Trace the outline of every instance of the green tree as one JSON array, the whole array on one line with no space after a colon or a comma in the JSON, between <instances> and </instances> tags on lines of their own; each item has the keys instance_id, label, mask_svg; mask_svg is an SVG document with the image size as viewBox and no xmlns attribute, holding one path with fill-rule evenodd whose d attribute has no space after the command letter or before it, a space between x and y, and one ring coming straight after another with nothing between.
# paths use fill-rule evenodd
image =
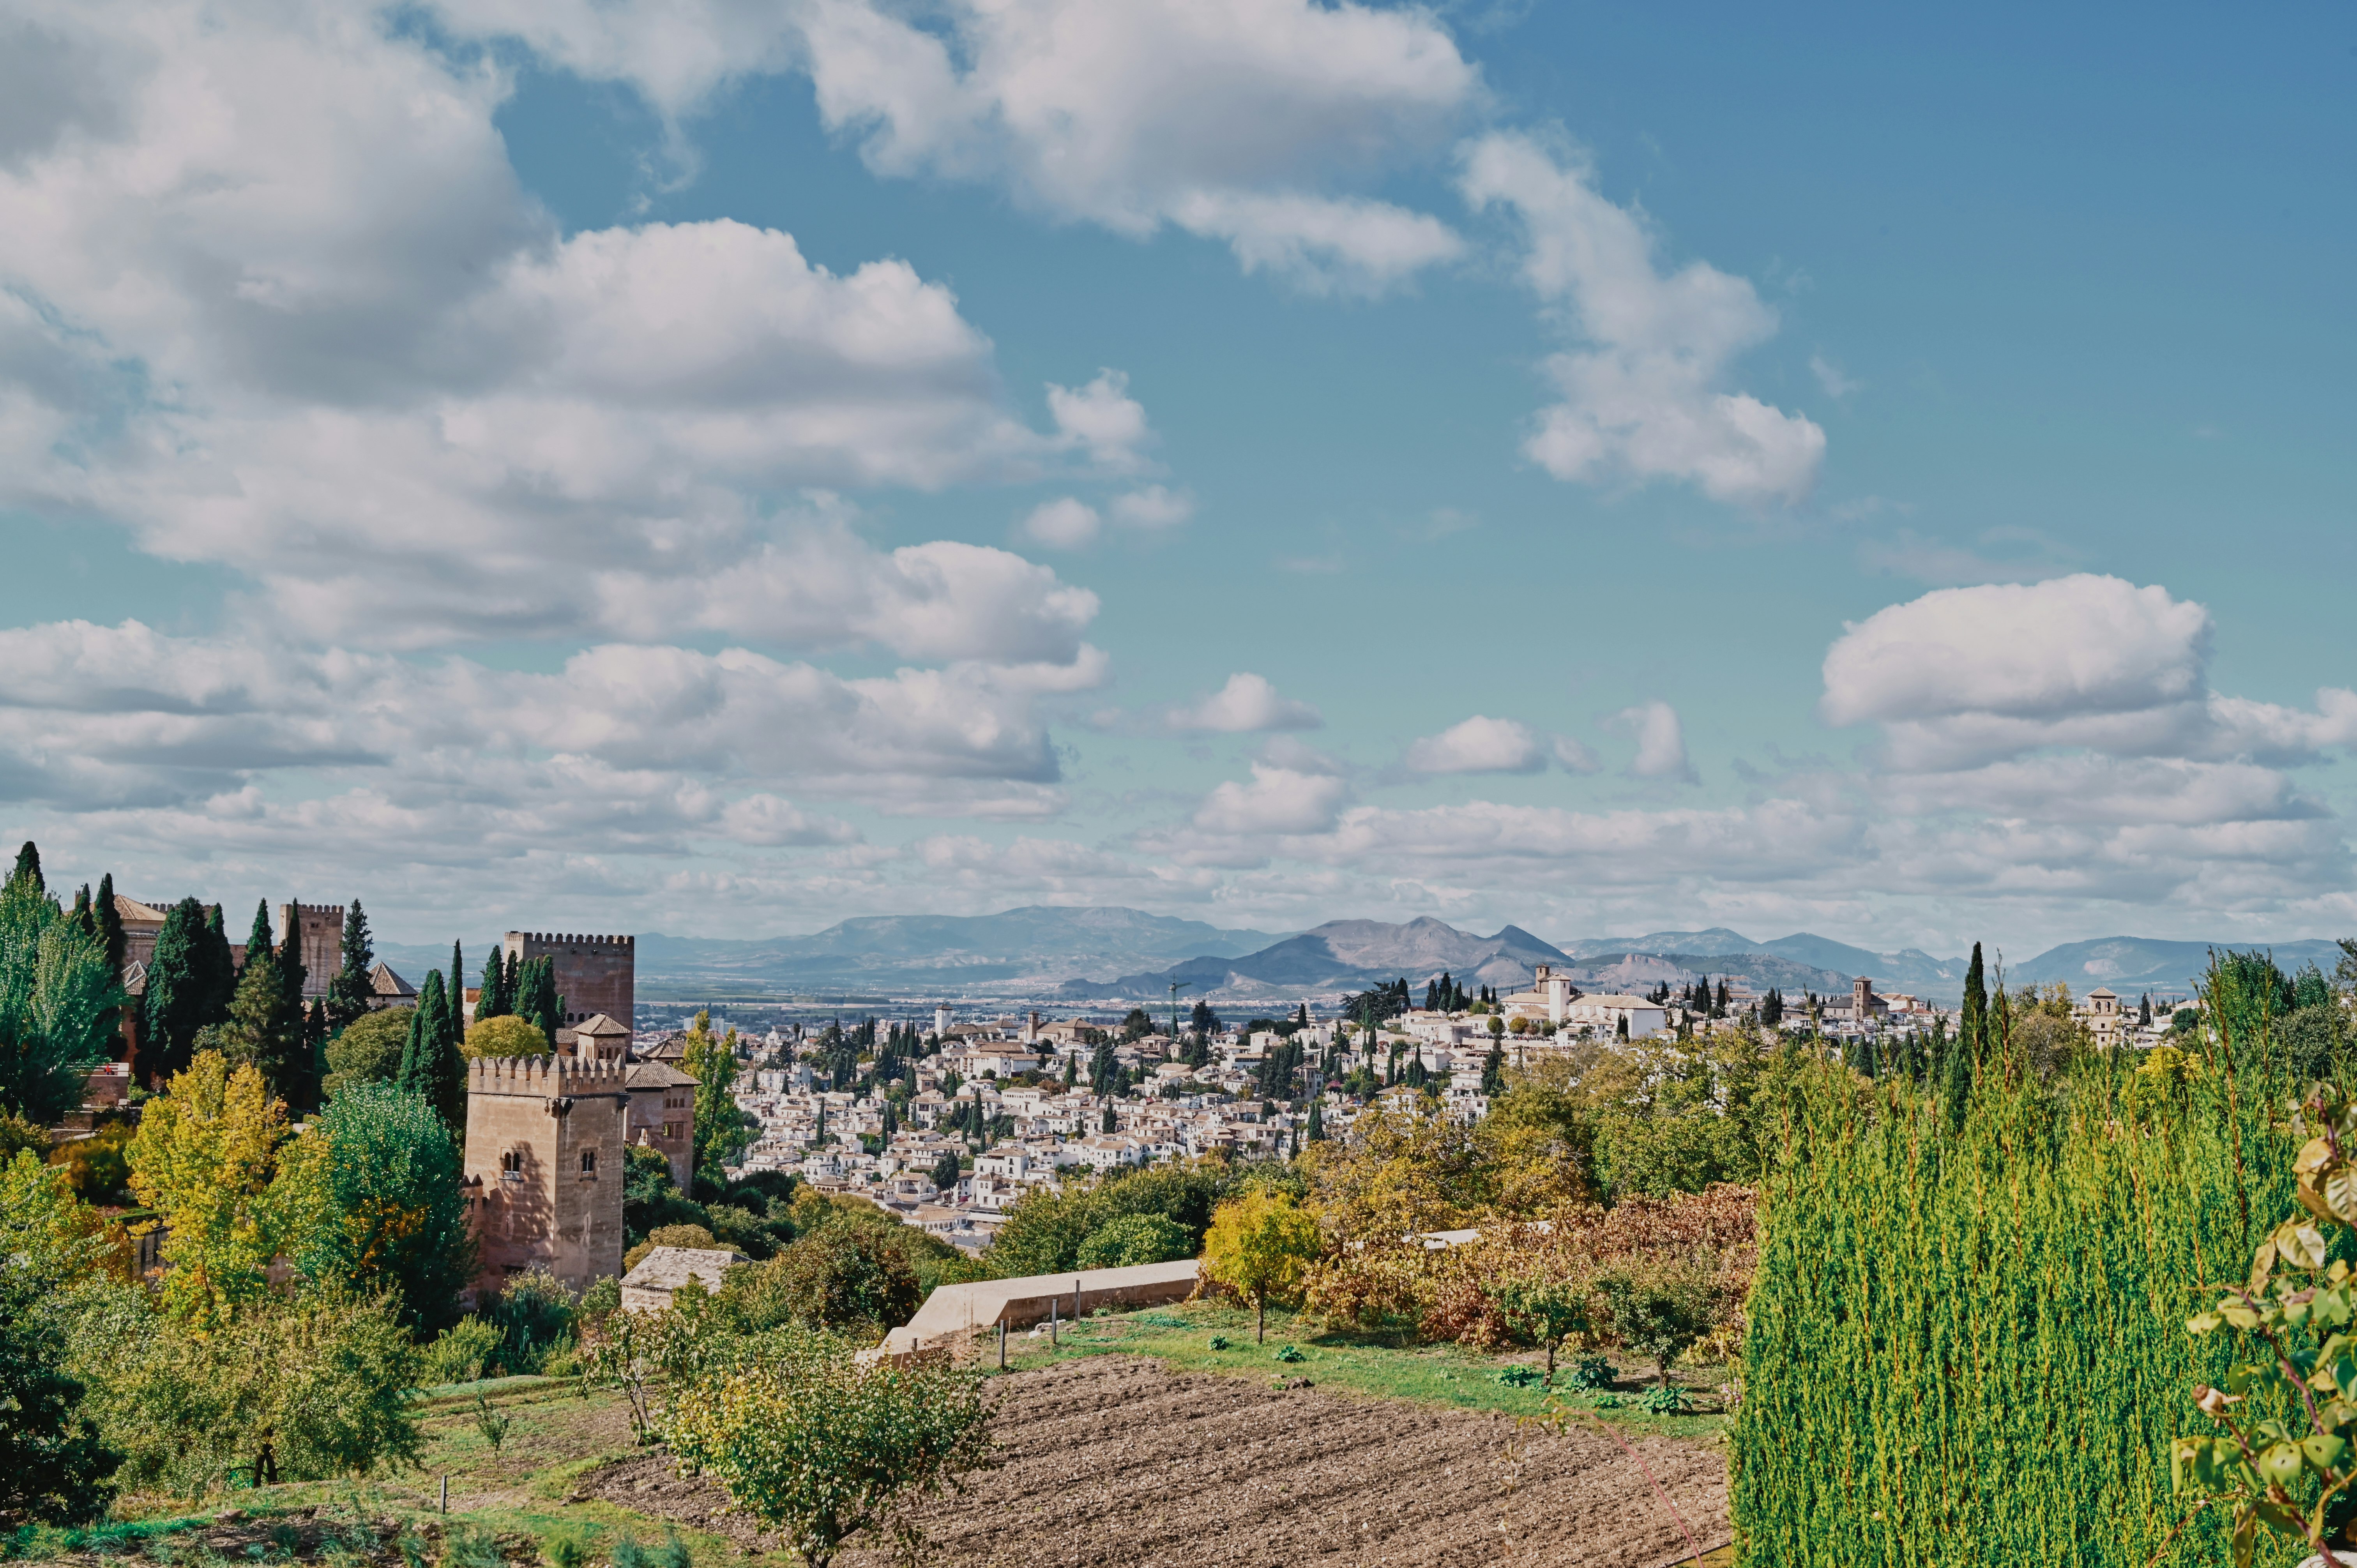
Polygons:
<instances>
[{"instance_id":1,"label":"green tree","mask_svg":"<svg viewBox=\"0 0 2357 1568\"><path fill-rule=\"evenodd\" d=\"M340 967L329 983L327 1004L328 1021L337 1030L348 1027L370 1012L374 995L371 974L375 962L368 920L360 900L355 898L347 910L341 926Z\"/></svg>"},{"instance_id":2,"label":"green tree","mask_svg":"<svg viewBox=\"0 0 2357 1568\"><path fill-rule=\"evenodd\" d=\"M1211 1280L1254 1300L1256 1311L1256 1342L1265 1342L1265 1305L1272 1294L1283 1302L1296 1299L1322 1247L1317 1221L1288 1195L1255 1190L1222 1204L1214 1214L1204 1241L1205 1272Z\"/></svg>"},{"instance_id":3,"label":"green tree","mask_svg":"<svg viewBox=\"0 0 2357 1568\"><path fill-rule=\"evenodd\" d=\"M698 1081L694 1095L693 1142L694 1168L699 1175L716 1183L723 1181L723 1165L737 1158L750 1143L748 1118L735 1100L737 1032L731 1026L723 1037L712 1034L708 1012L698 1012L686 1037L683 1069Z\"/></svg>"},{"instance_id":4,"label":"green tree","mask_svg":"<svg viewBox=\"0 0 2357 1568\"><path fill-rule=\"evenodd\" d=\"M27 883L35 893L46 893L46 887L37 844L28 839L19 847L9 881Z\"/></svg>"},{"instance_id":5,"label":"green tree","mask_svg":"<svg viewBox=\"0 0 2357 1568\"><path fill-rule=\"evenodd\" d=\"M16 875L0 886L0 1111L47 1127L81 1103L88 1069L115 1054L117 1008L126 999L96 940L70 918L32 876Z\"/></svg>"},{"instance_id":6,"label":"green tree","mask_svg":"<svg viewBox=\"0 0 2357 1568\"><path fill-rule=\"evenodd\" d=\"M1717 1321L1719 1305L1714 1282L1707 1272L1682 1261L1654 1264L1625 1266L1607 1271L1598 1281L1598 1288L1610 1309L1613 1331L1627 1347L1655 1360L1659 1385L1668 1386L1668 1369Z\"/></svg>"},{"instance_id":7,"label":"green tree","mask_svg":"<svg viewBox=\"0 0 2357 1568\"><path fill-rule=\"evenodd\" d=\"M1958 1035L1967 1058L1967 1085L1969 1081L1969 1067L1985 1058L1987 1047L1986 1033L1987 997L1982 946L1977 940L1974 945L1963 990Z\"/></svg>"},{"instance_id":8,"label":"green tree","mask_svg":"<svg viewBox=\"0 0 2357 1568\"><path fill-rule=\"evenodd\" d=\"M414 1008L404 1007L371 1011L346 1027L326 1045L326 1059L329 1071L322 1089L330 1097L360 1083L399 1079L408 1038L413 1027Z\"/></svg>"},{"instance_id":9,"label":"green tree","mask_svg":"<svg viewBox=\"0 0 2357 1568\"><path fill-rule=\"evenodd\" d=\"M112 873L102 875L95 901L95 915L102 944L110 972L119 975L124 965L127 951L126 938L113 887Z\"/></svg>"},{"instance_id":10,"label":"green tree","mask_svg":"<svg viewBox=\"0 0 2357 1568\"><path fill-rule=\"evenodd\" d=\"M186 1069L193 1055L196 1031L215 1021L208 1011L208 994L198 950L203 937L204 908L193 897L177 902L166 914L146 964L140 1034L143 1061L152 1080L159 1082Z\"/></svg>"},{"instance_id":11,"label":"green tree","mask_svg":"<svg viewBox=\"0 0 2357 1568\"><path fill-rule=\"evenodd\" d=\"M304 1137L286 1149L279 1179L287 1213L290 1256L307 1281L346 1286L362 1297L391 1294L404 1323L421 1334L437 1331L458 1316L457 1297L475 1279L478 1252L466 1211L462 1152L451 1130L422 1096L390 1082L361 1083L336 1094Z\"/></svg>"},{"instance_id":12,"label":"green tree","mask_svg":"<svg viewBox=\"0 0 2357 1568\"><path fill-rule=\"evenodd\" d=\"M1593 1330L1595 1283L1587 1278L1538 1270L1506 1274L1485 1283L1489 1295L1518 1338L1546 1352L1546 1384L1552 1388L1559 1348L1570 1336Z\"/></svg>"},{"instance_id":13,"label":"green tree","mask_svg":"<svg viewBox=\"0 0 2357 1568\"><path fill-rule=\"evenodd\" d=\"M909 1320L923 1294L899 1228L852 1219L823 1224L782 1250L775 1258L753 1270L740 1289L748 1319L759 1327L791 1323L812 1328L858 1328L874 1336Z\"/></svg>"},{"instance_id":14,"label":"green tree","mask_svg":"<svg viewBox=\"0 0 2357 1568\"><path fill-rule=\"evenodd\" d=\"M918 1537L895 1512L909 1498L942 1490L988 1459L988 1413L978 1376L933 1361L905 1367L860 1365L848 1340L805 1333L784 1337L755 1365L710 1379L667 1405L664 1433L680 1461L719 1480L736 1506L780 1535L810 1568L828 1568L843 1543L856 1532L892 1533L913 1556Z\"/></svg>"},{"instance_id":15,"label":"green tree","mask_svg":"<svg viewBox=\"0 0 2357 1568\"><path fill-rule=\"evenodd\" d=\"M1178 1261L1193 1255L1193 1242L1187 1230L1171 1219L1153 1213L1117 1217L1100 1227L1082 1242L1075 1261L1081 1269L1119 1268Z\"/></svg>"},{"instance_id":16,"label":"green tree","mask_svg":"<svg viewBox=\"0 0 2357 1568\"><path fill-rule=\"evenodd\" d=\"M513 1012L540 1028L553 1041L565 1023L565 1001L556 988L553 956L543 956L523 961L517 970Z\"/></svg>"},{"instance_id":17,"label":"green tree","mask_svg":"<svg viewBox=\"0 0 2357 1568\"><path fill-rule=\"evenodd\" d=\"M468 1028L461 1047L467 1059L526 1058L550 1055L552 1044L537 1026L514 1015L500 1015L479 1019Z\"/></svg>"},{"instance_id":18,"label":"green tree","mask_svg":"<svg viewBox=\"0 0 2357 1568\"><path fill-rule=\"evenodd\" d=\"M109 1482L122 1463L122 1456L105 1444L83 1405L84 1385L68 1371L69 1340L51 1282L40 1280L28 1261L0 1258L0 1522L78 1523L102 1510L111 1492Z\"/></svg>"},{"instance_id":19,"label":"green tree","mask_svg":"<svg viewBox=\"0 0 2357 1568\"><path fill-rule=\"evenodd\" d=\"M513 995L510 989L511 964L502 962L500 948L494 947L486 962L482 985L479 990L475 1015L477 1025L493 1018L510 1015L515 1011Z\"/></svg>"},{"instance_id":20,"label":"green tree","mask_svg":"<svg viewBox=\"0 0 2357 1568\"><path fill-rule=\"evenodd\" d=\"M290 996L272 943L266 902L258 907L247 950L247 961L233 994L222 1036L224 1053L232 1064L250 1063L260 1072L268 1092L293 1104L300 1102L307 1084L308 1051L299 993Z\"/></svg>"},{"instance_id":21,"label":"green tree","mask_svg":"<svg viewBox=\"0 0 2357 1568\"><path fill-rule=\"evenodd\" d=\"M422 1097L453 1127L464 1126L466 1105L466 1072L456 1015L440 972L432 971L421 989L419 1004L412 1015L410 1036L404 1046L399 1082Z\"/></svg>"},{"instance_id":22,"label":"green tree","mask_svg":"<svg viewBox=\"0 0 2357 1568\"><path fill-rule=\"evenodd\" d=\"M285 1214L272 1186L278 1146L285 1134L284 1106L268 1096L259 1073L249 1064L231 1071L221 1054L206 1051L145 1107L138 1133L128 1149L132 1188L169 1230L162 1250L171 1267L165 1274L162 1295L171 1316L207 1330L217 1327L266 1292L265 1269L285 1238Z\"/></svg>"}]
</instances>

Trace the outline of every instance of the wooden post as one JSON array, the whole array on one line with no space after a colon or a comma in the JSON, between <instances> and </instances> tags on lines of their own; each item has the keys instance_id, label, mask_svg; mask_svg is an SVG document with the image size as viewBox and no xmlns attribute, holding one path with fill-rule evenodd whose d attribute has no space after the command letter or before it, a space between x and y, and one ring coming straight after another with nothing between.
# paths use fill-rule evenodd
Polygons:
<instances>
[{"instance_id":1,"label":"wooden post","mask_svg":"<svg viewBox=\"0 0 2357 1568\"><path fill-rule=\"evenodd\" d=\"M1059 1303L1056 1298L1051 1298L1050 1306L1050 1338L1051 1349L1058 1347L1058 1310Z\"/></svg>"},{"instance_id":2,"label":"wooden post","mask_svg":"<svg viewBox=\"0 0 2357 1568\"><path fill-rule=\"evenodd\" d=\"M1006 1368L1006 1350L1007 1336L1006 1324L1002 1316L997 1326L997 1369L1004 1371Z\"/></svg>"},{"instance_id":3,"label":"wooden post","mask_svg":"<svg viewBox=\"0 0 2357 1568\"><path fill-rule=\"evenodd\" d=\"M1072 1320L1078 1322L1082 1316L1082 1282L1076 1277L1074 1284L1074 1306L1071 1316Z\"/></svg>"},{"instance_id":4,"label":"wooden post","mask_svg":"<svg viewBox=\"0 0 2357 1568\"><path fill-rule=\"evenodd\" d=\"M440 1512L447 1515L448 1499L448 1478L447 1473L440 1477L440 1495L439 1501Z\"/></svg>"}]
</instances>

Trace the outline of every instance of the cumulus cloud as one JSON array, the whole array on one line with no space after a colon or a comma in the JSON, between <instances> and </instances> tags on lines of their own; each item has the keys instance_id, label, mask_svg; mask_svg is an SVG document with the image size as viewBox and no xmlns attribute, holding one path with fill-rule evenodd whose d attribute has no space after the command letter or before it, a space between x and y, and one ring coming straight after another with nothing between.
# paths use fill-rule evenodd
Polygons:
<instances>
[{"instance_id":1,"label":"cumulus cloud","mask_svg":"<svg viewBox=\"0 0 2357 1568\"><path fill-rule=\"evenodd\" d=\"M1778 318L1749 283L1697 261L1666 276L1656 267L1654 238L1639 216L1603 199L1584 164L1566 165L1528 136L1501 133L1481 137L1466 149L1458 188L1475 210L1511 208L1524 234L1523 279L1558 323L1587 346L1549 357L1544 367L1563 400L1543 411L1523 451L1554 477L1568 480L1670 478L1693 482L1714 499L1748 504L1796 503L1811 493L1824 452L1824 432L1811 421L1722 385L1733 359L1773 335Z\"/></svg>"},{"instance_id":2,"label":"cumulus cloud","mask_svg":"<svg viewBox=\"0 0 2357 1568\"><path fill-rule=\"evenodd\" d=\"M1212 833L1246 837L1313 833L1332 825L1337 811L1349 795L1348 784L1329 773L1304 773L1255 761L1250 782L1226 781L1215 787L1194 813L1193 825Z\"/></svg>"},{"instance_id":3,"label":"cumulus cloud","mask_svg":"<svg viewBox=\"0 0 2357 1568\"><path fill-rule=\"evenodd\" d=\"M1550 752L1534 729L1517 721L1475 715L1437 735L1419 738L1408 746L1404 764L1412 772L1427 774L1534 773L1544 768Z\"/></svg>"},{"instance_id":4,"label":"cumulus cloud","mask_svg":"<svg viewBox=\"0 0 2357 1568\"><path fill-rule=\"evenodd\" d=\"M1165 716L1166 726L1173 730L1233 734L1318 728L1323 725L1322 715L1309 704L1283 697L1265 677L1248 672L1236 672L1218 691L1195 703L1172 709Z\"/></svg>"},{"instance_id":5,"label":"cumulus cloud","mask_svg":"<svg viewBox=\"0 0 2357 1568\"><path fill-rule=\"evenodd\" d=\"M2084 748L2111 756L2222 760L2244 758L2276 766L2312 760L2328 747L2357 745L2357 694L2337 687L2319 691L2314 712L2217 694L2207 684L2213 626L2205 607L2173 597L2164 587L2083 574L2034 584L1993 584L1934 591L1848 627L1825 655L1820 714L1830 725L1880 724L1884 764L1903 773L1965 769L2048 748Z\"/></svg>"},{"instance_id":6,"label":"cumulus cloud","mask_svg":"<svg viewBox=\"0 0 2357 1568\"><path fill-rule=\"evenodd\" d=\"M46 5L30 0L17 42L48 57L71 106L0 159L0 503L122 521L156 554L226 564L256 577L290 628L321 640L399 646L551 635L639 635L717 583L731 632L755 638L808 627L821 644L861 639L794 584L812 550L791 537L809 519L770 498L813 487L907 485L1140 471L1152 431L1117 371L1046 392L1052 428L1035 430L1004 403L988 344L945 288L894 260L836 273L810 263L790 235L725 220L561 233L517 183L495 122L507 78L441 55L364 6ZM996 595L1022 564L975 554L920 561L835 546L819 552L854 605L905 599L912 571L954 599L970 575ZM1055 584L1017 619L1065 628L1094 600ZM954 657L999 657L991 634Z\"/></svg>"},{"instance_id":7,"label":"cumulus cloud","mask_svg":"<svg viewBox=\"0 0 2357 1568\"><path fill-rule=\"evenodd\" d=\"M1688 759L1679 716L1671 705L1657 699L1620 711L1606 721L1608 725L1633 736L1638 748L1628 771L1639 778L1672 779L1689 783L1696 781L1696 775Z\"/></svg>"},{"instance_id":8,"label":"cumulus cloud","mask_svg":"<svg viewBox=\"0 0 2357 1568\"><path fill-rule=\"evenodd\" d=\"M1193 514L1196 506L1192 496L1185 491L1174 491L1162 485L1151 485L1115 497L1110 507L1115 521L1141 530L1160 530L1174 527L1188 521Z\"/></svg>"},{"instance_id":9,"label":"cumulus cloud","mask_svg":"<svg viewBox=\"0 0 2357 1568\"><path fill-rule=\"evenodd\" d=\"M1227 243L1246 270L1266 270L1310 291L1376 294L1459 252L1462 242L1439 220L1349 189L1395 159L1438 146L1480 94L1480 76L1429 13L1297 0L1148 0L1113 7L1080 0L951 1L918 15L877 0L812 0L784 8L741 7L698 0L543 5L517 0L440 0L435 8L448 26L474 37L513 36L586 76L630 81L662 112L677 117L730 79L793 65L808 73L824 124L853 141L876 173L989 182L1049 219L1092 222L1139 239L1168 224Z\"/></svg>"},{"instance_id":10,"label":"cumulus cloud","mask_svg":"<svg viewBox=\"0 0 2357 1568\"><path fill-rule=\"evenodd\" d=\"M1094 542L1101 531L1102 518L1095 509L1075 498L1062 497L1039 504L1024 518L1018 532L1030 542L1051 548L1078 549Z\"/></svg>"}]
</instances>

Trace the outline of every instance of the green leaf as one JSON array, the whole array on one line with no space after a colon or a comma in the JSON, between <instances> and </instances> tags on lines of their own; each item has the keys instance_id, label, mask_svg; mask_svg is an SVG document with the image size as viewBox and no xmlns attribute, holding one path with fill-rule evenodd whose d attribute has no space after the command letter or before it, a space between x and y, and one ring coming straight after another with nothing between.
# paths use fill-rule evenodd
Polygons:
<instances>
[{"instance_id":1,"label":"green leaf","mask_svg":"<svg viewBox=\"0 0 2357 1568\"><path fill-rule=\"evenodd\" d=\"M2211 1333L2224 1326L2225 1320L2222 1315L2214 1311L2206 1311L2196 1315L2188 1320L2187 1326L2190 1333L2196 1335Z\"/></svg>"},{"instance_id":2,"label":"green leaf","mask_svg":"<svg viewBox=\"0 0 2357 1568\"><path fill-rule=\"evenodd\" d=\"M2322 1268L2328 1248L2323 1234L2314 1224L2293 1219L2280 1226L2275 1233L2274 1242L2282 1260L2296 1267L2310 1270Z\"/></svg>"},{"instance_id":3,"label":"green leaf","mask_svg":"<svg viewBox=\"0 0 2357 1568\"><path fill-rule=\"evenodd\" d=\"M2226 1322L2238 1328L2248 1330L2256 1328L2261 1321L2260 1316L2249 1306L2239 1301L2222 1304L2220 1311Z\"/></svg>"},{"instance_id":4,"label":"green leaf","mask_svg":"<svg viewBox=\"0 0 2357 1568\"><path fill-rule=\"evenodd\" d=\"M2278 1254L2276 1243L2271 1240L2259 1247L2255 1255L2248 1282L2248 1293L2254 1297L2264 1293L2272 1274Z\"/></svg>"},{"instance_id":5,"label":"green leaf","mask_svg":"<svg viewBox=\"0 0 2357 1568\"><path fill-rule=\"evenodd\" d=\"M2357 1224L2357 1168L2342 1165L2333 1170L2324 1180L2321 1190L2325 1204L2335 1216L2346 1223Z\"/></svg>"},{"instance_id":6,"label":"green leaf","mask_svg":"<svg viewBox=\"0 0 2357 1568\"><path fill-rule=\"evenodd\" d=\"M2346 1439L2333 1434L2312 1434L2303 1440L2300 1445L2304 1457L2319 1474L2330 1476L2342 1465L2348 1454L2350 1445Z\"/></svg>"},{"instance_id":7,"label":"green leaf","mask_svg":"<svg viewBox=\"0 0 2357 1568\"><path fill-rule=\"evenodd\" d=\"M2302 1469L2303 1458L2300 1448L2287 1442L2276 1442L2263 1450L2257 1457L2257 1467L2262 1477L2269 1483L2288 1487L2298 1480Z\"/></svg>"}]
</instances>

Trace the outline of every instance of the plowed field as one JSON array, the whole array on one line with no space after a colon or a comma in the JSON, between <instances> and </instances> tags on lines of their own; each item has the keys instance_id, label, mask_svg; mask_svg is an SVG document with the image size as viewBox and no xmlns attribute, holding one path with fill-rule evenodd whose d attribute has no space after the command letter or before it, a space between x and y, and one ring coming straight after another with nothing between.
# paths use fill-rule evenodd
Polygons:
<instances>
[{"instance_id":1,"label":"plowed field","mask_svg":"<svg viewBox=\"0 0 2357 1568\"><path fill-rule=\"evenodd\" d=\"M1717 1452L1661 1437L1635 1441L1638 1463L1602 1433L1536 1437L1502 1417L1299 1389L1277 1391L1232 1378L1169 1372L1150 1359L1103 1355L1005 1377L996 1426L1001 1463L958 1497L930 1501L914 1517L929 1539L928 1561L967 1568L1295 1568L1306 1564L1655 1568L1681 1553L1684 1539L1644 1472L1651 1469L1706 1548L1726 1540L1727 1475ZM705 1484L672 1477L660 1455L643 1455L584 1478L584 1487L641 1511L752 1540L746 1522L722 1513L726 1498ZM881 1551L845 1553L844 1563L879 1568L889 1560Z\"/></svg>"}]
</instances>

